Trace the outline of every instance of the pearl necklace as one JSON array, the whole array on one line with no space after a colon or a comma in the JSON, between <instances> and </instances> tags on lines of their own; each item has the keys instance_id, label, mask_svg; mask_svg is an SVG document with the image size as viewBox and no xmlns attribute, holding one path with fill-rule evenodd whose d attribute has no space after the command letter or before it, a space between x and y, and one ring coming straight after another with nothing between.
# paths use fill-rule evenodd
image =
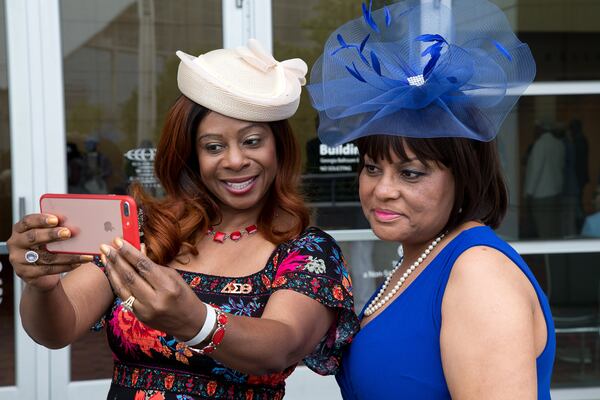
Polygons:
<instances>
[{"instance_id":1,"label":"pearl necklace","mask_svg":"<svg viewBox=\"0 0 600 400\"><path fill-rule=\"evenodd\" d=\"M427 257L439 243L446 234L442 234L434 240L415 262L411 265L401 277L391 291L384 298L380 300L388 286L395 272L399 269L403 262L403 260L397 264L387 278L376 296L367 307L364 312L364 316L369 316L377 311L395 295L406 280L412 273Z\"/></svg>"}]
</instances>

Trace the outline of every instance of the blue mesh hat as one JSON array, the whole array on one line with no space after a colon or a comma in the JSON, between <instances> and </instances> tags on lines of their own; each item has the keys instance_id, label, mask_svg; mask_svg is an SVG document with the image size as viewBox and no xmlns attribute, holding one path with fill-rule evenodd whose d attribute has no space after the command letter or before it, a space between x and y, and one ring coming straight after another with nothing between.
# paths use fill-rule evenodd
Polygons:
<instances>
[{"instance_id":1,"label":"blue mesh hat","mask_svg":"<svg viewBox=\"0 0 600 400\"><path fill-rule=\"evenodd\" d=\"M363 16L344 24L331 34L325 45L323 53L312 69L308 89L312 103L320 116L319 137L323 143L333 146L369 135L384 134L423 138L446 137L459 137L488 141L495 137L502 123L520 96L535 76L536 68L530 49L515 36L505 15L499 8L485 0L453 0L451 9L441 4L439 0L423 0L416 4L412 1L400 1L375 11L371 11L371 5L363 4Z\"/></svg>"}]
</instances>

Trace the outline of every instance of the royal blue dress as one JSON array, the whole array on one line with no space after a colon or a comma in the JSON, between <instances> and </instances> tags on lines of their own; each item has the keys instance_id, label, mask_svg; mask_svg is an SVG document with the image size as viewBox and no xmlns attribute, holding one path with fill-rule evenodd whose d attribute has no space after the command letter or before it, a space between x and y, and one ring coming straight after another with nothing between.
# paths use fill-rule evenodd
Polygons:
<instances>
[{"instance_id":1,"label":"royal blue dress","mask_svg":"<svg viewBox=\"0 0 600 400\"><path fill-rule=\"evenodd\" d=\"M381 313L360 331L343 355L342 368L336 377L345 400L388 399L426 399L431 400L451 398L443 372L440 348L441 309L445 289L454 263L461 254L473 246L485 246L496 249L512 260L528 278L536 291L547 325L547 345L536 361L538 382L538 399L550 399L550 385L556 345L553 320L547 298L525 262L512 247L496 236L492 229L484 226L469 229L461 233L449 243L407 288Z\"/></svg>"}]
</instances>

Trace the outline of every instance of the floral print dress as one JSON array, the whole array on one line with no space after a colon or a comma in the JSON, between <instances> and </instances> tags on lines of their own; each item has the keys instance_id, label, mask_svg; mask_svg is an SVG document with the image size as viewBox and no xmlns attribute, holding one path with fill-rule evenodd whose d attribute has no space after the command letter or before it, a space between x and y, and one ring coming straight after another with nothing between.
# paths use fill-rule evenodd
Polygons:
<instances>
[{"instance_id":1,"label":"floral print dress","mask_svg":"<svg viewBox=\"0 0 600 400\"><path fill-rule=\"evenodd\" d=\"M349 343L360 326L353 309L352 286L344 258L333 238L317 228L311 227L306 229L299 237L279 245L272 253L264 269L248 276L232 278L182 271L178 271L201 300L234 315L260 317L270 296L278 290L287 289L301 293L336 311L336 321L311 354L304 359L305 365L321 375L335 374L339 367L342 348ZM262 376L249 375L230 368L207 356L195 354L168 334L146 326L136 318L134 314L123 310L122 301L117 298L103 320L115 361L111 387L106 399L115 400L182 400L205 399L241 399L246 400L281 399L285 391L285 379L293 372L295 364L280 372ZM246 294L231 294L231 288L244 286Z\"/></svg>"}]
</instances>

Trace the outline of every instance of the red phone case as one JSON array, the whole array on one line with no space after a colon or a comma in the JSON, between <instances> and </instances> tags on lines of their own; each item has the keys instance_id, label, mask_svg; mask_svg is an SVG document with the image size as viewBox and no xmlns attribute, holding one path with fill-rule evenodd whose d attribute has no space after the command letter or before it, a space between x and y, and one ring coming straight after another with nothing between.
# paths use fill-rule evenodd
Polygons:
<instances>
[{"instance_id":1,"label":"red phone case","mask_svg":"<svg viewBox=\"0 0 600 400\"><path fill-rule=\"evenodd\" d=\"M138 216L137 207L133 198L123 195L51 194L43 194L40 199L40 206L41 212L56 215L59 219L59 225L69 228L72 234L71 238L61 241L49 243L46 247L49 252L56 253L81 254L100 255L99 245L103 243L110 244L115 237L121 237L138 249L140 249L140 239L138 227Z\"/></svg>"}]
</instances>

